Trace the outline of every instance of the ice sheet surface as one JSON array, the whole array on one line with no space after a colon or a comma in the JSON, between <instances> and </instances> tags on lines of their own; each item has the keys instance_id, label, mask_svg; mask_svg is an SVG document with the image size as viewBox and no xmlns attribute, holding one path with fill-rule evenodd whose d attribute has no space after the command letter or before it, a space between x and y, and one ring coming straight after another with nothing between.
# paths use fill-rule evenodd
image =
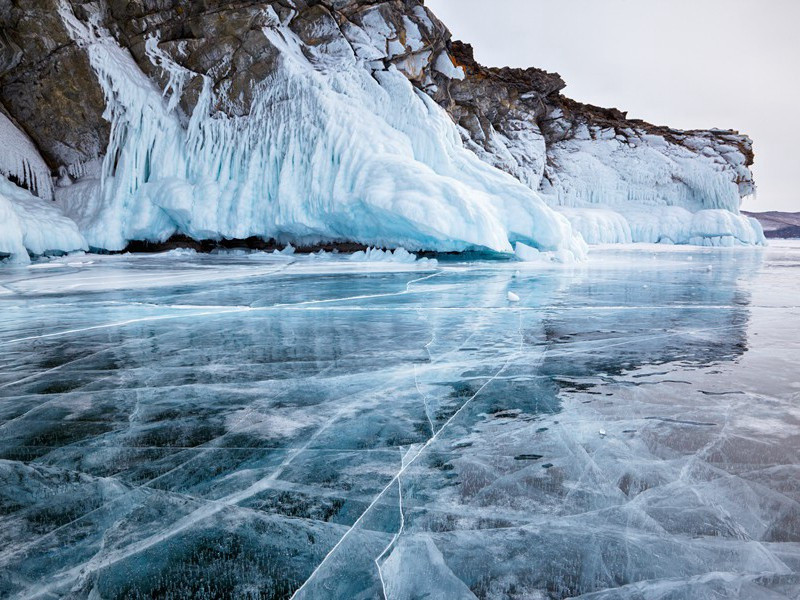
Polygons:
<instances>
[{"instance_id":1,"label":"ice sheet surface","mask_svg":"<svg viewBox=\"0 0 800 600\"><path fill-rule=\"evenodd\" d=\"M593 249L588 263L572 267L509 262L359 263L346 258L252 255L76 256L0 272L0 598L185 598L610 599L799 598L800 594L800 246L781 242L767 249L668 249L650 246Z\"/></svg>"}]
</instances>

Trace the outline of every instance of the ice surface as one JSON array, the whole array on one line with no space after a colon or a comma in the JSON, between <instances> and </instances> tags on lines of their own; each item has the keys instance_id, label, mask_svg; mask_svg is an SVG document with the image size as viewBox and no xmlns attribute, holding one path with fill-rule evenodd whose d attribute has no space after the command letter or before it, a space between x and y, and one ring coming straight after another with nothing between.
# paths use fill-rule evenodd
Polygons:
<instances>
[{"instance_id":1,"label":"ice surface","mask_svg":"<svg viewBox=\"0 0 800 600\"><path fill-rule=\"evenodd\" d=\"M587 264L496 262L355 262L344 256L249 254L70 257L0 270L0 595L11 598L407 598L696 598L796 599L800 583L800 400L797 284L800 244L758 249L642 247L592 250ZM509 305L508 291L522 299Z\"/></svg>"}]
</instances>

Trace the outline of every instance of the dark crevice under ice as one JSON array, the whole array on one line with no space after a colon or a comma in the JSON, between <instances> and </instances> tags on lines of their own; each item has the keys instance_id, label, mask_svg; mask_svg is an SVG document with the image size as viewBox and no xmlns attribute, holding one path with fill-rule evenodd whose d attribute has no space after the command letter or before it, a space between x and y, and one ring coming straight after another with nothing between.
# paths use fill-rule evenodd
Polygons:
<instances>
[{"instance_id":1,"label":"dark crevice under ice","mask_svg":"<svg viewBox=\"0 0 800 600\"><path fill-rule=\"evenodd\" d=\"M343 258L186 254L69 258L0 273L0 598L172 598L613 599L800 598L800 355L798 286L800 244L779 243L768 249L593 249L588 263L570 266L448 262L401 265L354 264ZM519 304L506 301L510 290L522 298Z\"/></svg>"}]
</instances>

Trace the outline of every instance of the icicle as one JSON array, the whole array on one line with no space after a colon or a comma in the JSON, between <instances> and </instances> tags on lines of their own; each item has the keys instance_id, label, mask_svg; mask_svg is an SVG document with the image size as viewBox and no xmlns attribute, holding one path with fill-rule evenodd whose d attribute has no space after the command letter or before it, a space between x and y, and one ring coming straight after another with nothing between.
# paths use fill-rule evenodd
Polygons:
<instances>
[{"instance_id":1,"label":"icicle","mask_svg":"<svg viewBox=\"0 0 800 600\"><path fill-rule=\"evenodd\" d=\"M53 199L53 185L50 170L38 152L35 146L28 136L18 129L6 115L0 112L0 174L6 177L14 178L18 183L43 199L49 200Z\"/></svg>"}]
</instances>

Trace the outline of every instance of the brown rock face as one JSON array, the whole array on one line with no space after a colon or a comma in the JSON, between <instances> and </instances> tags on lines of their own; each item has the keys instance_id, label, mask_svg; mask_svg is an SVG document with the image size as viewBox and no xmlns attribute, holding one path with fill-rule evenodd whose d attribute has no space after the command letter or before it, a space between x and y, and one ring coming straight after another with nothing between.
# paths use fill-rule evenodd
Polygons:
<instances>
[{"instance_id":1,"label":"brown rock face","mask_svg":"<svg viewBox=\"0 0 800 600\"><path fill-rule=\"evenodd\" d=\"M7 110L34 141L50 167L56 170L59 166L83 162L104 154L109 136L109 126L102 116L105 106L104 96L84 51L71 40L58 13L56 0L19 0L12 3L7 1L0 3L0 26L2 30L0 37L0 99Z\"/></svg>"}]
</instances>

